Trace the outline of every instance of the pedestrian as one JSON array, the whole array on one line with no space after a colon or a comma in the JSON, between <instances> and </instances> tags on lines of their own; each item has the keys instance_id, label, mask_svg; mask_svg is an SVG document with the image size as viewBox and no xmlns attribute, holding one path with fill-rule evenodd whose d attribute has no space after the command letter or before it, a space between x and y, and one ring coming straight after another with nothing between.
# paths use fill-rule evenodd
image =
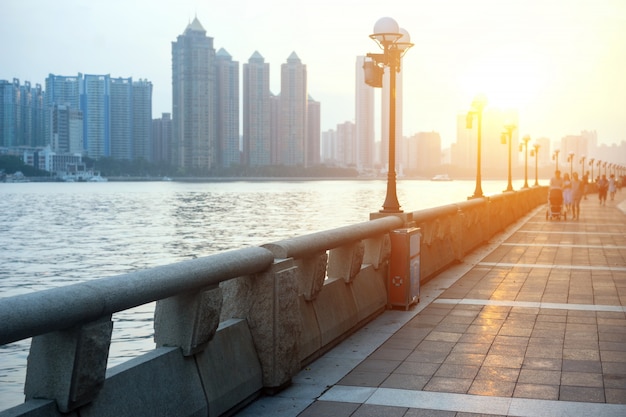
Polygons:
<instances>
[{"instance_id":1,"label":"pedestrian","mask_svg":"<svg viewBox=\"0 0 626 417\"><path fill-rule=\"evenodd\" d=\"M605 174L602 174L602 175L597 182L598 193L599 201L600 205L605 205L606 201L609 184Z\"/></svg>"},{"instance_id":2,"label":"pedestrian","mask_svg":"<svg viewBox=\"0 0 626 417\"><path fill-rule=\"evenodd\" d=\"M572 204L571 182L570 177L568 173L565 173L563 179L563 204L564 204L567 211L571 214Z\"/></svg>"},{"instance_id":3,"label":"pedestrian","mask_svg":"<svg viewBox=\"0 0 626 417\"><path fill-rule=\"evenodd\" d=\"M583 199L586 200L587 200L587 196L586 195L588 190L589 178L589 171L588 171L583 175L582 180L582 189Z\"/></svg>"},{"instance_id":4,"label":"pedestrian","mask_svg":"<svg viewBox=\"0 0 626 417\"><path fill-rule=\"evenodd\" d=\"M611 174L609 179L608 182L608 191L610 196L611 202L612 200L613 202L616 191L617 188L615 176L614 174Z\"/></svg>"},{"instance_id":5,"label":"pedestrian","mask_svg":"<svg viewBox=\"0 0 626 417\"><path fill-rule=\"evenodd\" d=\"M572 207L573 219L579 219L580 213L580 203L584 193L584 183L579 180L578 173L574 171L571 183Z\"/></svg>"}]
</instances>

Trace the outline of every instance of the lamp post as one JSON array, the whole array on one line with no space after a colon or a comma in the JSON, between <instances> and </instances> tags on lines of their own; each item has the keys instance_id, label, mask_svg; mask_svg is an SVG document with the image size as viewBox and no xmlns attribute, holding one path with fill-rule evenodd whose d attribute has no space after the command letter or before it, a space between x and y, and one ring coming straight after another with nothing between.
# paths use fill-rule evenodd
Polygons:
<instances>
[{"instance_id":1,"label":"lamp post","mask_svg":"<svg viewBox=\"0 0 626 417\"><path fill-rule=\"evenodd\" d=\"M504 126L505 131L501 135L501 141L503 144L508 142L508 183L506 191L513 191L512 182L512 173L511 169L512 163L512 134L516 127L514 124L509 124Z\"/></svg>"},{"instance_id":2,"label":"lamp post","mask_svg":"<svg viewBox=\"0 0 626 417\"><path fill-rule=\"evenodd\" d=\"M570 151L568 155L568 161L570 164L570 178L572 177L573 173L573 165L574 155L575 155L573 151Z\"/></svg>"},{"instance_id":3,"label":"lamp post","mask_svg":"<svg viewBox=\"0 0 626 417\"><path fill-rule=\"evenodd\" d=\"M481 146L482 124L482 116L484 108L487 103L486 97L482 95L477 95L473 101L470 110L467 114L466 123L466 127L471 130L472 126L473 118L475 115L477 119L477 161L476 184L474 194L470 198L480 198L484 197L481 184Z\"/></svg>"},{"instance_id":4,"label":"lamp post","mask_svg":"<svg viewBox=\"0 0 626 417\"><path fill-rule=\"evenodd\" d=\"M583 175L584 177L585 161L586 157L584 154L581 158L580 162L581 166L581 173L580 178L582 179Z\"/></svg>"},{"instance_id":5,"label":"lamp post","mask_svg":"<svg viewBox=\"0 0 626 417\"><path fill-rule=\"evenodd\" d=\"M560 150L556 149L558 150L555 150L552 156L552 159L556 161L556 166L555 170L559 170L559 167L558 158Z\"/></svg>"},{"instance_id":6,"label":"lamp post","mask_svg":"<svg viewBox=\"0 0 626 417\"><path fill-rule=\"evenodd\" d=\"M538 179L538 153L540 146L538 143L534 143L536 144L533 144L535 161L535 182L534 186L539 186Z\"/></svg>"},{"instance_id":7,"label":"lamp post","mask_svg":"<svg viewBox=\"0 0 626 417\"><path fill-rule=\"evenodd\" d=\"M396 137L396 73L400 71L401 65L401 59L405 52L414 45L410 42L410 37L407 31L400 28L395 20L389 17L383 17L374 24L374 33L369 36L384 50L382 54L367 53L367 57L371 60L364 63L367 84L374 87L382 87L382 78L385 66L389 67L389 136L388 175L386 196L381 213L401 213L400 206L397 196L396 187L395 155L396 151L395 141Z\"/></svg>"},{"instance_id":8,"label":"lamp post","mask_svg":"<svg viewBox=\"0 0 626 417\"><path fill-rule=\"evenodd\" d=\"M522 151L522 149L525 149L525 172L524 176L525 180L523 188L529 188L527 178L528 180L528 143L531 139L529 135L525 135L523 138L523 144L520 144L519 151Z\"/></svg>"},{"instance_id":9,"label":"lamp post","mask_svg":"<svg viewBox=\"0 0 626 417\"><path fill-rule=\"evenodd\" d=\"M606 177L607 171L606 173L607 162L603 162L603 165L602 165L604 169L604 174Z\"/></svg>"},{"instance_id":10,"label":"lamp post","mask_svg":"<svg viewBox=\"0 0 626 417\"><path fill-rule=\"evenodd\" d=\"M594 164L595 158L590 158L589 163L589 164L591 167L591 178L589 178L589 181L592 182L594 181Z\"/></svg>"}]
</instances>

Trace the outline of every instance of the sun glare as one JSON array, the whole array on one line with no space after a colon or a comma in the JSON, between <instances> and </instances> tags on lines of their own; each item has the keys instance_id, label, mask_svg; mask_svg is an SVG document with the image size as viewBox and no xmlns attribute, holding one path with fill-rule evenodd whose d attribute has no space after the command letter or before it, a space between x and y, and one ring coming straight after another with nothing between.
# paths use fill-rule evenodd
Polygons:
<instances>
[{"instance_id":1,"label":"sun glare","mask_svg":"<svg viewBox=\"0 0 626 417\"><path fill-rule=\"evenodd\" d=\"M537 62L526 57L518 55L512 57L503 53L494 53L477 60L467 68L460 82L465 95L472 97L479 93L484 94L487 98L490 107L520 109L530 105L533 101L538 99L542 85L542 81Z\"/></svg>"}]
</instances>

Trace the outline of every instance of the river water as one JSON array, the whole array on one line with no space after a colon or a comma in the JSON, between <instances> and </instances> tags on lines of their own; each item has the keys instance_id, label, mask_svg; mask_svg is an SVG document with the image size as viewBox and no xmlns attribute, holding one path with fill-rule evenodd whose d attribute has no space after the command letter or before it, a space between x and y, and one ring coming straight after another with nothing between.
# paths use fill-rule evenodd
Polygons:
<instances>
[{"instance_id":1,"label":"river water","mask_svg":"<svg viewBox=\"0 0 626 417\"><path fill-rule=\"evenodd\" d=\"M386 192L386 180L328 180L324 181L237 181L190 183L183 182L36 183L0 183L0 298L75 283L208 255L225 250L259 245L291 237L366 221L370 213L380 211ZM154 303L113 315L114 329L108 366L113 366L154 348L152 320ZM398 198L404 211L415 211L462 201L474 193L475 181L437 182L399 179L397 187ZM23 402L23 386L30 339L0 347L0 411ZM506 187L506 181L482 181L484 195L498 194ZM518 190L523 182L514 182L514 188Z\"/></svg>"}]
</instances>

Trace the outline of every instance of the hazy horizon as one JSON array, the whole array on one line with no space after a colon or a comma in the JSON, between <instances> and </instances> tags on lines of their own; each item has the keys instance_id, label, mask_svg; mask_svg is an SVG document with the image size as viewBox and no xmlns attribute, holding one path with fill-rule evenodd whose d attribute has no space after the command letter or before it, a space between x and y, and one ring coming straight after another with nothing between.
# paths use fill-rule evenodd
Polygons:
<instances>
[{"instance_id":1,"label":"hazy horizon","mask_svg":"<svg viewBox=\"0 0 626 417\"><path fill-rule=\"evenodd\" d=\"M556 144L562 137L586 130L598 132L598 144L618 144L626 140L626 82L622 79L626 69L626 2L620 0L584 1L544 0L514 1L480 0L473 2L454 0L446 2L401 0L388 5L367 1L343 0L294 3L286 0L262 2L236 0L215 6L195 0L168 1L135 1L11 0L0 15L0 34L5 41L5 55L0 70L0 78L44 85L49 72L58 75L96 74L147 79L153 83L153 118L171 110L171 45L196 15L213 41L216 51L223 47L242 67L256 50L270 63L271 93L280 94L280 66L294 50L307 67L309 94L322 105L322 131L336 128L339 123L354 120L355 57L379 50L369 37L377 20L385 15L395 18L410 34L414 45L403 59L404 136L423 131L438 131L444 148L456 140L456 115L467 111L475 94L484 93L492 107L519 110L519 136L546 137Z\"/></svg>"}]
</instances>

